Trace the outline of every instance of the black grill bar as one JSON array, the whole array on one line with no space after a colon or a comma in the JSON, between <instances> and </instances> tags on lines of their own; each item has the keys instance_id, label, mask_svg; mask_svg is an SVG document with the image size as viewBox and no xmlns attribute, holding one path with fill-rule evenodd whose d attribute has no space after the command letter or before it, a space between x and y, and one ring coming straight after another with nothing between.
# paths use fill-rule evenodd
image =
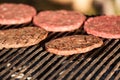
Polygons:
<instances>
[{"instance_id":1,"label":"black grill bar","mask_svg":"<svg viewBox=\"0 0 120 80\"><path fill-rule=\"evenodd\" d=\"M104 62L108 61L106 60L111 57L111 55L107 55L109 56L105 58L101 61L104 61L101 63L99 64L98 65L95 69L94 71L96 72L99 67L100 69L103 65L103 63ZM100 80L100 78L105 71L106 73L106 68L104 68L97 76L95 79L98 80ZM78 79L80 79L85 75L82 75L86 73L83 73L85 72L81 73L81 75L79 75ZM86 79L93 79L88 77L87 77ZM105 66L111 65L109 64ZM114 60L116 59L111 59ZM92 68L91 65L90 67ZM119 56L119 55L118 54L118 56ZM118 58L118 57L117 56L117 58ZM109 63L110 63L110 62L109 61ZM108 66L108 68L109 68L109 67ZM86 70L87 72L87 69ZM95 75L95 74L94 73L94 75ZM90 76L90 75L89 74L89 76Z\"/></svg>"},{"instance_id":2,"label":"black grill bar","mask_svg":"<svg viewBox=\"0 0 120 80\"><path fill-rule=\"evenodd\" d=\"M82 67L83 68L86 64L90 63L91 58L90 57L80 65L79 69L76 70L76 72L73 72L73 74L72 75L70 75L71 77L76 75L74 75L75 73L78 73ZM60 77L64 77L65 75L69 73L69 71L68 70L64 71L66 74L63 74ZM94 60L96 62L96 60ZM90 68L90 66L88 68ZM83 72L85 72L84 70ZM92 55L91 56L92 57ZM98 59L99 60L99 59ZM92 65L91 65L92 66ZM70 68L69 68L70 69ZM71 68L72 69L72 68ZM81 73L82 74L82 73ZM84 74L84 73L83 73ZM81 75L82 76L82 75ZM69 78L70 78L70 77ZM70 79L69 80L70 80Z\"/></svg>"},{"instance_id":3,"label":"black grill bar","mask_svg":"<svg viewBox=\"0 0 120 80\"><path fill-rule=\"evenodd\" d=\"M1 54L1 57L0 62L4 60L14 52L16 50L12 50L12 52L10 48L9 50L4 50L0 53L3 54L2 56ZM5 55L4 57L4 52L5 54L6 52L6 57ZM8 53L9 51L9 54L7 54Z\"/></svg>"},{"instance_id":4,"label":"black grill bar","mask_svg":"<svg viewBox=\"0 0 120 80\"><path fill-rule=\"evenodd\" d=\"M49 53L45 50L45 43L56 38L62 37L65 36L80 34L85 34L86 36L86 32L82 29L84 28L81 28L71 32L61 32L63 33L58 32L52 33L54 32L49 32L49 34L47 38L38 44L36 45L24 48L10 49L4 49L0 50L0 78L4 79L5 80L14 80L18 79L19 80L24 80L30 78L32 79L30 80L76 80L102 80L100 79L110 80L114 79L115 80L119 80L120 78L120 60L119 62L120 56L120 39L103 39L104 43L105 44L101 47L93 50L85 54L80 54L68 56L60 56ZM12 27L12 28L16 28L28 26L32 26L34 25L30 23L22 25L0 26L0 29L8 29ZM20 74L21 75L23 76L20 77Z\"/></svg>"},{"instance_id":5,"label":"black grill bar","mask_svg":"<svg viewBox=\"0 0 120 80\"><path fill-rule=\"evenodd\" d=\"M72 63L70 62L78 56L74 56L76 57L71 57L69 60L62 62L62 64L60 68L56 71L55 70L55 74L50 76L49 78L50 80L55 79L53 78L57 76L57 77L62 73L60 72L64 71L65 67L69 65L69 63ZM74 62L77 63L79 62Z\"/></svg>"},{"instance_id":6,"label":"black grill bar","mask_svg":"<svg viewBox=\"0 0 120 80\"><path fill-rule=\"evenodd\" d=\"M116 76L114 80L120 80L120 71L117 76Z\"/></svg>"},{"instance_id":7,"label":"black grill bar","mask_svg":"<svg viewBox=\"0 0 120 80\"><path fill-rule=\"evenodd\" d=\"M63 58L58 62L57 63L53 68L49 70L50 71L45 74L47 75L42 75L44 76L40 78L44 80L45 80L46 76L47 77L52 73L53 73L54 70L67 58L65 57ZM45 70L48 66L47 64L44 69ZM52 63L54 61L53 59ZM37 74L36 77L38 76ZM51 64L50 66L52 66ZM34 77L34 79L35 79L35 78Z\"/></svg>"},{"instance_id":8,"label":"black grill bar","mask_svg":"<svg viewBox=\"0 0 120 80\"><path fill-rule=\"evenodd\" d=\"M120 66L120 62L118 62L115 66L111 71L109 75L106 76L106 79L109 80L110 80L110 79L114 73L114 72L118 70ZM114 62L112 62L114 59L111 61L112 64ZM118 55L114 57L120 56L120 55ZM120 59L120 57L116 59L120 60L118 59ZM119 54L120 54L120 53L119 52ZM109 63L110 63L110 62L109 62Z\"/></svg>"},{"instance_id":9,"label":"black grill bar","mask_svg":"<svg viewBox=\"0 0 120 80\"><path fill-rule=\"evenodd\" d=\"M34 52L29 56L25 59L24 59L26 55L24 55L24 57L19 58L19 62L15 62L18 63L19 63L19 65L15 66L15 69L11 72L9 74L8 73L6 77L7 79L10 75L14 74L18 69L19 71L20 66L22 68L24 66L25 66L29 64L28 61L31 62L29 60L33 57L33 53L34 55L38 54L36 53L42 50L42 48L39 49ZM29 54L30 53L32 52L25 52ZM30 51L33 51L34 47L33 49ZM20 59L21 61L22 60L21 63L20 63ZM27 67L26 68L27 70ZM22 58L22 59L21 59L21 58Z\"/></svg>"},{"instance_id":10,"label":"black grill bar","mask_svg":"<svg viewBox=\"0 0 120 80\"><path fill-rule=\"evenodd\" d=\"M1 72L3 76L3 74L5 74L6 72L15 66L15 64L17 64L20 60L23 59L23 57L30 53L29 52L32 52L36 48L30 49L26 52L26 54L24 54L22 56L20 56L21 53L18 53L19 55L17 56L18 59L15 61L11 63L11 65L8 68L6 68L7 69ZM22 53L25 53L21 51ZM17 57L14 57L14 59ZM24 48L23 51L24 51ZM16 52L17 53L17 52Z\"/></svg>"},{"instance_id":11,"label":"black grill bar","mask_svg":"<svg viewBox=\"0 0 120 80\"><path fill-rule=\"evenodd\" d=\"M81 79L84 76L83 74L87 73L89 71L89 69L91 69L98 61L102 61L102 63L99 64L97 64L97 67L96 66L94 72L97 71L97 69L99 69L101 65L102 66L103 65L103 62L106 62L106 60L111 56L112 56L112 54L109 54L106 52L109 51L111 49L111 47L113 47L113 45L115 45L118 42L116 41L108 47L107 49L105 49L106 51L104 51L104 53L101 54L98 58L94 59L94 61L93 60L90 66L88 66L88 68L86 68L86 70L85 69L83 73L81 73L81 75L79 76ZM104 57L104 55L106 53L108 54L107 57L104 58L103 60L102 57ZM102 54L104 54L102 55ZM97 68L97 67L99 67ZM119 46L120 47L120 46ZM88 62L89 63L89 62ZM91 74L90 74L91 75ZM94 75L95 75L95 74ZM99 80L99 79L98 80Z\"/></svg>"},{"instance_id":12,"label":"black grill bar","mask_svg":"<svg viewBox=\"0 0 120 80\"><path fill-rule=\"evenodd\" d=\"M40 66L42 65L38 65L42 70L38 72L38 70L34 76L34 78L39 76L43 73L45 73L45 71L43 70L47 69L49 64L53 64L54 60L57 60L58 58L59 57L54 57L56 58L53 58L50 62L46 63L46 65L42 67ZM48 61L50 59L49 57ZM51 57L53 57L52 55ZM43 60L44 60L44 59L43 58ZM38 76L38 74L39 74L39 75Z\"/></svg>"},{"instance_id":13,"label":"black grill bar","mask_svg":"<svg viewBox=\"0 0 120 80\"><path fill-rule=\"evenodd\" d=\"M17 51L13 49L12 51L8 52L8 54L5 57L3 57L3 61L0 62L5 64L2 64L2 66L0 66L1 69L3 67L6 66L15 56L17 56L17 54L14 54ZM10 53L14 51L14 53ZM9 58L8 55L10 56ZM11 57L10 55L12 55ZM6 61L7 63L5 63ZM14 55L13 54L14 54ZM14 57L13 56L14 56ZM2 60L2 59L1 60Z\"/></svg>"},{"instance_id":14,"label":"black grill bar","mask_svg":"<svg viewBox=\"0 0 120 80\"><path fill-rule=\"evenodd\" d=\"M81 61L85 58L80 58L79 61ZM74 71L74 74L73 74L69 77L74 76L75 73ZM64 74L62 75L60 76L63 77L66 75ZM86 61L89 61L90 59L89 57ZM65 70L67 71L63 71L67 73L68 70ZM80 68L81 67L82 69L82 66L78 67ZM68 62L67 66L69 64ZM86 64L81 64L84 65ZM88 62L84 62L86 63ZM76 64L78 64L77 62ZM66 66L62 66L64 67ZM70 69L69 67L68 69ZM62 71L61 69L60 71ZM63 68L63 69L64 69L65 68Z\"/></svg>"},{"instance_id":15,"label":"black grill bar","mask_svg":"<svg viewBox=\"0 0 120 80\"><path fill-rule=\"evenodd\" d=\"M0 49L0 54L1 52L0 56L4 55L6 51L7 52L9 50L6 49L2 49L1 51Z\"/></svg>"},{"instance_id":16,"label":"black grill bar","mask_svg":"<svg viewBox=\"0 0 120 80\"><path fill-rule=\"evenodd\" d=\"M31 67L33 68L29 70L26 74L26 76L24 76L21 80L27 79L26 78L27 76L31 76L29 75L34 72L36 70L42 65L43 65L45 60L46 61L53 55L51 54L45 57L44 58L44 59L39 62L33 67ZM47 52L44 52L45 55ZM43 53L42 52L42 54L43 54Z\"/></svg>"},{"instance_id":17,"label":"black grill bar","mask_svg":"<svg viewBox=\"0 0 120 80\"><path fill-rule=\"evenodd\" d=\"M98 75L96 78L98 79L110 68L111 64L115 62L115 60L119 59L120 57L120 53L118 53L106 66L104 68ZM106 60L103 62L108 61ZM119 67L115 68L118 69L118 68ZM112 56L111 54L111 56L110 59ZM104 58L106 59L108 58ZM120 63L116 63L118 64ZM119 47L120 47L120 46L119 45ZM111 53L112 53L112 52L111 51ZM101 65L100 64L100 66L101 66ZM120 66L120 65L119 65L119 66Z\"/></svg>"}]
</instances>

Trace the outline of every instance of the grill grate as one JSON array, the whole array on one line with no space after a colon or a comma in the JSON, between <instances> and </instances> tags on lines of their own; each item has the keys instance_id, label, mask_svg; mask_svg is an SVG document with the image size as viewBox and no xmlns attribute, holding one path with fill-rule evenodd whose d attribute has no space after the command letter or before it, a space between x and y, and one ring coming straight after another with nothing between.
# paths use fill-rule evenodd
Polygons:
<instances>
[{"instance_id":1,"label":"grill grate","mask_svg":"<svg viewBox=\"0 0 120 80\"><path fill-rule=\"evenodd\" d=\"M14 80L18 78L21 80L25 80L23 79L29 80L29 79L33 80L37 79L36 80L40 79L41 80L57 80L55 79L62 80L86 80L104 80L102 79L111 80L119 80L120 78L120 40L118 39L103 39L104 43L104 44L102 47L95 49L91 51L86 54L80 54L68 56L65 57L52 54L48 53L45 49L44 44L49 41L56 38L70 35L79 34L86 34L83 29L79 29L77 30L72 32L68 32L60 33L61 32L54 33L50 32L47 38L38 44L36 45L24 48L12 49L4 49L0 50L0 78L6 80ZM32 24L23 24L25 25L0 26L0 29L19 28L20 27L28 26L32 26Z\"/></svg>"}]
</instances>

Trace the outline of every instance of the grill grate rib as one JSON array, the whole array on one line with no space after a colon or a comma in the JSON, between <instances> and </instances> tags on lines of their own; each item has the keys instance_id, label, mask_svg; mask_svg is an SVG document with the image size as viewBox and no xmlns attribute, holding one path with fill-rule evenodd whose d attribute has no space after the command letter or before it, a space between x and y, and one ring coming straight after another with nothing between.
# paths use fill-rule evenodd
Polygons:
<instances>
[{"instance_id":1,"label":"grill grate rib","mask_svg":"<svg viewBox=\"0 0 120 80\"><path fill-rule=\"evenodd\" d=\"M34 50L34 47L33 49L29 49L26 53L27 54L24 54L20 57L18 54L17 60L11 63L11 65L7 68L5 68L7 69L3 71L2 74L4 74L8 71L12 69L10 68L12 68L16 65L15 64L19 63L19 61L23 59L23 57L30 53L30 52ZM16 58L15 56L14 58ZM24 53L24 52L23 51L23 53ZM20 52L20 54L21 54L21 53ZM18 59L18 57L19 57L19 58Z\"/></svg>"},{"instance_id":2,"label":"grill grate rib","mask_svg":"<svg viewBox=\"0 0 120 80\"><path fill-rule=\"evenodd\" d=\"M116 75L115 80L120 80L120 71L117 76Z\"/></svg>"},{"instance_id":3,"label":"grill grate rib","mask_svg":"<svg viewBox=\"0 0 120 80\"><path fill-rule=\"evenodd\" d=\"M98 61L102 61L102 63L101 64L97 64L97 67L95 67L96 70L94 70L94 72L97 71L97 69L99 69L100 68L100 65L103 65L103 62L105 62L109 58L109 56L113 56L111 54L107 55L107 57L104 58L104 59L101 59L102 57L104 57L104 54L107 53L107 49L109 51L114 44L117 43L117 41L112 44L111 44L112 45L105 49L106 50L105 53L102 53L103 55L98 56L100 57L95 59L94 61L92 61L91 65L88 68L87 67L85 71L83 71L83 73L81 73L80 78L82 78L84 75L83 74L87 73L89 71L89 69L91 69ZM97 67L99 67L97 68ZM95 75L95 74L94 74ZM90 76L90 75L89 75ZM99 79L98 80L99 80Z\"/></svg>"},{"instance_id":4,"label":"grill grate rib","mask_svg":"<svg viewBox=\"0 0 120 80\"><path fill-rule=\"evenodd\" d=\"M6 76L7 79L11 75L15 72L20 69L19 68L21 68L23 66L29 65L31 63L31 61L29 61L33 56L32 54L28 57L26 59L22 59L22 62L21 63L19 62L19 65L15 66L15 68L14 71L13 71ZM34 55L36 55L38 51L41 51L42 49L41 48L35 51L35 52L33 52ZM24 57L27 56L25 55ZM27 69L27 66L26 69ZM23 60L25 60L23 61ZM28 63L30 63L28 64ZM28 62L29 61L29 62Z\"/></svg>"},{"instance_id":5,"label":"grill grate rib","mask_svg":"<svg viewBox=\"0 0 120 80\"><path fill-rule=\"evenodd\" d=\"M85 66L83 65L85 65L90 62L91 59L93 55L97 53L97 51L98 53L100 49L96 51L95 50L94 54L93 54L89 57L85 59L87 60L82 63L83 64L79 64L79 67L75 72L74 70L74 74L70 75L69 79L73 77L75 77L75 76L80 70L81 69ZM107 41L106 44L106 46L108 42L109 44L109 41ZM97 61L95 59L93 63ZM91 65L87 68L91 68L89 67L93 65ZM78 65L76 65L77 66L78 68ZM105 46L105 45L104 44L104 46ZM103 54L102 53L102 55L103 55Z\"/></svg>"},{"instance_id":6,"label":"grill grate rib","mask_svg":"<svg viewBox=\"0 0 120 80\"><path fill-rule=\"evenodd\" d=\"M4 79L5 80L14 80L20 75L18 74L23 74L23 76L19 79L22 80L26 79L29 77L33 79L31 80L40 80L38 79L45 80L57 80L55 79L62 80L75 80L73 79L79 80L83 79L90 80L99 80L103 79L110 80L119 80L120 78L120 60L119 62L120 56L120 39L103 39L104 43L104 44L102 47L95 49L91 51L86 54L80 54L76 55L66 56L65 57L52 54L46 52L44 44L49 41L60 37L78 34L86 34L86 32L82 29L84 28L81 28L71 32L65 32L61 33L59 32L55 33L49 32L49 34L47 38L43 41L36 45L25 48L11 49L4 49L0 50L0 78ZM20 25L4 26L0 26L0 29L18 28L20 27L31 26L34 24L29 23L28 24ZM17 72L17 75L13 77L14 76Z\"/></svg>"},{"instance_id":7,"label":"grill grate rib","mask_svg":"<svg viewBox=\"0 0 120 80\"><path fill-rule=\"evenodd\" d=\"M109 80L110 80L110 79L116 70L118 70L119 66L120 66L120 62L118 62L114 68L113 68L109 74L109 75L106 76L106 79ZM117 59L119 60L120 58L120 57ZM119 57L120 55L118 55Z\"/></svg>"}]
</instances>

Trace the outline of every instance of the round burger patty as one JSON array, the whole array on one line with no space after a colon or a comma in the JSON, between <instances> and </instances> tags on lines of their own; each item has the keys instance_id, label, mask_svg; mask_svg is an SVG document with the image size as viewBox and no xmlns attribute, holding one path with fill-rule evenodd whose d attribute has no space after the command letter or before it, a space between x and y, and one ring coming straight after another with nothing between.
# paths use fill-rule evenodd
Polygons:
<instances>
[{"instance_id":1,"label":"round burger patty","mask_svg":"<svg viewBox=\"0 0 120 80\"><path fill-rule=\"evenodd\" d=\"M31 6L23 4L19 4L9 3L3 3L5 4L0 4L0 24L4 25L19 24L26 23L31 21L34 15L35 16L36 15L36 11L35 8L34 8Z\"/></svg>"},{"instance_id":2,"label":"round burger patty","mask_svg":"<svg viewBox=\"0 0 120 80\"><path fill-rule=\"evenodd\" d=\"M25 28L12 29L4 30L0 30L0 49L5 48L16 48L29 46L37 44L41 41L47 37L48 32L42 29L43 28L35 27L23 27Z\"/></svg>"},{"instance_id":3,"label":"round burger patty","mask_svg":"<svg viewBox=\"0 0 120 80\"><path fill-rule=\"evenodd\" d=\"M82 14L72 11L63 10L59 10L57 11L44 11L40 12L37 16L34 17L33 22L34 24L45 29L45 30L50 31L57 32L70 31L80 28L84 21L85 21L86 17Z\"/></svg>"},{"instance_id":4,"label":"round burger patty","mask_svg":"<svg viewBox=\"0 0 120 80\"><path fill-rule=\"evenodd\" d=\"M69 55L81 53L84 53L94 49L95 48L96 48L100 47L103 43L103 41L99 38L94 36L88 35L71 35L73 36L68 36L52 40L49 42L45 44L45 46L48 52L49 52L59 55Z\"/></svg>"},{"instance_id":5,"label":"round burger patty","mask_svg":"<svg viewBox=\"0 0 120 80\"><path fill-rule=\"evenodd\" d=\"M97 17L89 18L85 23L85 24L84 28L87 33L90 34L101 37L106 38L120 38L120 16L101 16Z\"/></svg>"}]
</instances>

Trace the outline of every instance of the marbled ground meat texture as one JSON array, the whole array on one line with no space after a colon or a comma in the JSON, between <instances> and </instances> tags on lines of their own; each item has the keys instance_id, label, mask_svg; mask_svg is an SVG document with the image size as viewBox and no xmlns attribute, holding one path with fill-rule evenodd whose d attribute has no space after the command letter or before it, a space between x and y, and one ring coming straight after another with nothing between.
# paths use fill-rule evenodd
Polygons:
<instances>
[{"instance_id":1,"label":"marbled ground meat texture","mask_svg":"<svg viewBox=\"0 0 120 80\"><path fill-rule=\"evenodd\" d=\"M98 48L98 47L102 46L103 42L100 38L94 36L88 35L71 35L73 36L68 36L52 40L45 44L45 46L48 52L53 53L59 55L64 55L65 56L74 54L85 53L94 49L94 48Z\"/></svg>"},{"instance_id":2,"label":"marbled ground meat texture","mask_svg":"<svg viewBox=\"0 0 120 80\"><path fill-rule=\"evenodd\" d=\"M85 23L84 30L85 28L85 30L88 34L92 34L92 35L101 37L106 38L120 38L120 16L100 16L96 17L92 17L88 19Z\"/></svg>"},{"instance_id":3,"label":"marbled ground meat texture","mask_svg":"<svg viewBox=\"0 0 120 80\"><path fill-rule=\"evenodd\" d=\"M33 22L34 24L38 26L43 28L48 31L57 32L72 31L81 27L81 26L85 20L86 18L83 14L72 11L62 10L59 10L55 11L42 11L39 13L38 14L38 15L34 17Z\"/></svg>"},{"instance_id":4,"label":"marbled ground meat texture","mask_svg":"<svg viewBox=\"0 0 120 80\"><path fill-rule=\"evenodd\" d=\"M27 23L31 21L34 15L35 17L36 13L35 7L34 9L32 6L30 6L25 4L21 4L9 3L2 3L4 4L0 4L0 23L1 25L5 25L18 24Z\"/></svg>"},{"instance_id":5,"label":"marbled ground meat texture","mask_svg":"<svg viewBox=\"0 0 120 80\"><path fill-rule=\"evenodd\" d=\"M42 29L38 27L22 27L24 28L12 29L4 30L0 30L0 49L5 48L14 48L25 47L37 44L41 41L47 37L48 32L43 29Z\"/></svg>"}]
</instances>

